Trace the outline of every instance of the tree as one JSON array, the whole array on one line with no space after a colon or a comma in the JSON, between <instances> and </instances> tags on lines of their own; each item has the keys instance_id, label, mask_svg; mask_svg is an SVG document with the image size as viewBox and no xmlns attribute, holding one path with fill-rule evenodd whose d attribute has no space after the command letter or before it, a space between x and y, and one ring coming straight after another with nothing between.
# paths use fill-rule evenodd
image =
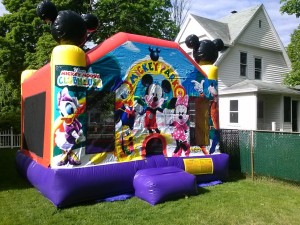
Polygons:
<instances>
[{"instance_id":1,"label":"tree","mask_svg":"<svg viewBox=\"0 0 300 225\"><path fill-rule=\"evenodd\" d=\"M285 74L284 83L287 85L293 86L300 85L300 31L300 27L299 27L292 33L291 37L291 41L289 45L288 44L287 52L292 64L292 69L289 73ZM298 0L282 0L279 2L284 3L281 7L280 10L282 13L286 13L290 15L295 14L297 18L298 17L300 16L300 1Z\"/></svg>"},{"instance_id":2,"label":"tree","mask_svg":"<svg viewBox=\"0 0 300 225\"><path fill-rule=\"evenodd\" d=\"M289 15L293 15L295 14L297 18L300 16L300 1L298 0L280 0L280 3L284 3L283 4L280 9L281 12L283 13L287 13Z\"/></svg>"},{"instance_id":3,"label":"tree","mask_svg":"<svg viewBox=\"0 0 300 225\"><path fill-rule=\"evenodd\" d=\"M38 37L42 34L43 30L42 24L35 14L35 3L32 1L3 0L2 2L11 13L0 17L0 115L1 127L7 128L13 125L17 130L20 126L20 78L21 72L27 68L26 61L26 53L35 52L35 45Z\"/></svg>"},{"instance_id":4,"label":"tree","mask_svg":"<svg viewBox=\"0 0 300 225\"><path fill-rule=\"evenodd\" d=\"M3 0L2 2L9 13L0 18L0 46L1 48L0 55L5 55L1 62L4 62L0 66L0 75L7 79L11 79L17 84L19 83L20 75L23 70L28 68L35 69L40 67L50 60L50 52L56 44L50 35L50 28L39 19L36 14L36 6L42 0L25 0L21 1L15 0ZM103 0L99 1L85 0L52 0L59 10L69 9L78 12L79 14L92 13L98 17L101 25L97 33L93 36L93 40L98 43L118 32L126 32L161 38L172 40L177 33L178 29L175 23L171 20L170 11L172 5L170 0Z\"/></svg>"},{"instance_id":5,"label":"tree","mask_svg":"<svg viewBox=\"0 0 300 225\"><path fill-rule=\"evenodd\" d=\"M292 64L292 69L289 73L285 75L284 83L288 85L293 86L300 85L300 32L299 27L292 33L291 37L291 41L289 45L288 44L287 52Z\"/></svg>"},{"instance_id":6,"label":"tree","mask_svg":"<svg viewBox=\"0 0 300 225\"><path fill-rule=\"evenodd\" d=\"M174 21L172 22L170 10L172 7L171 0L130 0L132 1L124 0L102 0L97 2L92 7L99 20L101 25L97 37L97 42L107 38L118 32L125 32L160 38L171 40L176 36L178 29Z\"/></svg>"},{"instance_id":7,"label":"tree","mask_svg":"<svg viewBox=\"0 0 300 225\"><path fill-rule=\"evenodd\" d=\"M173 7L171 9L171 15L172 19L175 23L178 28L179 29L186 18L188 14L190 9L191 9L191 0L172 0L172 5Z\"/></svg>"},{"instance_id":8,"label":"tree","mask_svg":"<svg viewBox=\"0 0 300 225\"><path fill-rule=\"evenodd\" d=\"M12 125L17 133L18 132L20 131L20 106L19 108L20 103L19 99L20 99L19 95L20 95L19 89L15 89L12 81L6 81L2 79L4 78L0 76L0 129L8 130Z\"/></svg>"}]
</instances>

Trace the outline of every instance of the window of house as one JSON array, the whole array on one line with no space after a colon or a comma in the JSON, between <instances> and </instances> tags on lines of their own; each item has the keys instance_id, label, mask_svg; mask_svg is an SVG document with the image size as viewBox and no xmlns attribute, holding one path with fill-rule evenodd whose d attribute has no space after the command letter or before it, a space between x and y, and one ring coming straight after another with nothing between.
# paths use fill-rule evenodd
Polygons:
<instances>
[{"instance_id":1,"label":"window of house","mask_svg":"<svg viewBox=\"0 0 300 225\"><path fill-rule=\"evenodd\" d=\"M260 58L256 58L254 59L255 61L255 71L254 69L255 73L255 79L261 79L262 67L262 59Z\"/></svg>"},{"instance_id":2,"label":"window of house","mask_svg":"<svg viewBox=\"0 0 300 225\"><path fill-rule=\"evenodd\" d=\"M263 27L262 26L262 21L261 20L257 21L259 22L259 28Z\"/></svg>"},{"instance_id":3,"label":"window of house","mask_svg":"<svg viewBox=\"0 0 300 225\"><path fill-rule=\"evenodd\" d=\"M262 118L264 117L264 113L263 106L264 105L262 100L258 100L257 105L257 118L261 119Z\"/></svg>"},{"instance_id":4,"label":"window of house","mask_svg":"<svg viewBox=\"0 0 300 225\"><path fill-rule=\"evenodd\" d=\"M291 122L291 97L286 97L285 95L284 100L284 122Z\"/></svg>"},{"instance_id":5,"label":"window of house","mask_svg":"<svg viewBox=\"0 0 300 225\"><path fill-rule=\"evenodd\" d=\"M245 78L247 71L247 53L243 52L240 52L240 76L244 76Z\"/></svg>"},{"instance_id":6,"label":"window of house","mask_svg":"<svg viewBox=\"0 0 300 225\"><path fill-rule=\"evenodd\" d=\"M230 100L230 123L238 123L238 100Z\"/></svg>"}]
</instances>

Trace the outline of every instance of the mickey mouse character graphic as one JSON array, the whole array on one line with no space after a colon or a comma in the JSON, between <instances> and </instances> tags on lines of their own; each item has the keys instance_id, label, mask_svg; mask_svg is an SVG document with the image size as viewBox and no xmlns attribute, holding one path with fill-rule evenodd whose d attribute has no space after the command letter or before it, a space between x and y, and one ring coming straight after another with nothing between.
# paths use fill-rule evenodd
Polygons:
<instances>
[{"instance_id":1,"label":"mickey mouse character graphic","mask_svg":"<svg viewBox=\"0 0 300 225\"><path fill-rule=\"evenodd\" d=\"M174 158L175 157L180 157L182 153L183 149L185 153L185 156L189 156L190 152L190 146L187 141L188 138L186 134L189 128L187 124L188 118L189 120L189 115L187 114L188 108L188 95L185 95L183 98L181 94L179 94L176 101L175 108L175 113L174 120L172 124L174 127L174 131L172 132L172 136L176 142L176 147L173 153Z\"/></svg>"},{"instance_id":2,"label":"mickey mouse character graphic","mask_svg":"<svg viewBox=\"0 0 300 225\"><path fill-rule=\"evenodd\" d=\"M145 114L144 127L150 132L148 133L152 133L155 131L156 133L160 133L160 131L158 128L157 124L156 115L157 111L162 112L164 111L161 107L165 100L163 97L164 92L165 93L169 93L171 90L171 85L169 81L165 80L162 81L161 84L155 83L153 81L153 77L148 74L143 76L142 81L143 86L147 87L146 91L146 95L145 93L144 99L147 105L145 112Z\"/></svg>"}]
</instances>

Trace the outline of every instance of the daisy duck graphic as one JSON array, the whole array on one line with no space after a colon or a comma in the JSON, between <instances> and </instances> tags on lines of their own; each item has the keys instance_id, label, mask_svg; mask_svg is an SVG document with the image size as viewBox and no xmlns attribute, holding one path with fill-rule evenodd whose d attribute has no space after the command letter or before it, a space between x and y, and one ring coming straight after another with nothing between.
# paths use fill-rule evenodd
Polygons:
<instances>
[{"instance_id":1,"label":"daisy duck graphic","mask_svg":"<svg viewBox=\"0 0 300 225\"><path fill-rule=\"evenodd\" d=\"M56 133L55 141L56 145L62 150L62 155L57 165L60 166L65 165L68 163L72 165L80 165L81 163L79 159L72 149L74 145L85 141L86 139L83 133L82 125L77 118L80 113L81 106L78 101L76 97L71 97L69 93L68 88L65 88L57 94L57 101L59 110L61 114L61 120L63 120L63 132L56 130L55 135Z\"/></svg>"},{"instance_id":2,"label":"daisy duck graphic","mask_svg":"<svg viewBox=\"0 0 300 225\"><path fill-rule=\"evenodd\" d=\"M189 120L189 115L187 114L188 106L188 94L183 97L180 93L177 98L175 106L175 115L174 120L172 124L174 126L174 130L172 134L172 136L176 142L176 147L173 153L173 157L178 157L182 155L182 150L184 150L185 154L185 156L189 156L190 152L190 147L187 141L188 137L187 132L189 128L187 124L188 118Z\"/></svg>"}]
</instances>

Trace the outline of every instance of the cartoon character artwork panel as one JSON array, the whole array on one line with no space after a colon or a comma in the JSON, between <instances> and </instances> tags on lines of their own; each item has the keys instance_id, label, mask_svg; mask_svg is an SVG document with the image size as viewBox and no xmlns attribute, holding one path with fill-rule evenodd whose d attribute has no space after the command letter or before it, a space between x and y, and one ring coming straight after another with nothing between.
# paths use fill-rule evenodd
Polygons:
<instances>
[{"instance_id":1,"label":"cartoon character artwork panel","mask_svg":"<svg viewBox=\"0 0 300 225\"><path fill-rule=\"evenodd\" d=\"M71 98L76 98L80 104L72 103L79 108L74 107L73 123L79 121L78 125L84 137L74 141L73 145L66 149L62 148L61 142L56 142L53 158L56 165L65 166L82 166L116 162L122 162L142 159L149 155L161 154L167 157L194 156L206 154L205 149L200 145L194 142L194 131L200 127L195 127L195 117L190 109L198 99L203 99L213 105L217 97L217 82L206 78L192 63L185 58L179 50L170 48L153 46L146 44L131 42L126 42L92 64L88 68L56 65L56 83L55 94L57 95L66 88ZM60 110L56 110L56 124L64 124ZM199 128L206 131L209 138L209 127L207 121L207 125ZM209 104L206 105L207 111L213 113L213 110L208 111ZM110 75L114 73L114 80ZM130 54L133 57L125 57ZM57 109L60 109L57 102Z\"/></svg>"},{"instance_id":2,"label":"cartoon character artwork panel","mask_svg":"<svg viewBox=\"0 0 300 225\"><path fill-rule=\"evenodd\" d=\"M201 69L207 74L207 78L201 83L195 82L195 89L198 90L200 95L205 95L208 101L204 103L208 104L207 111L204 115L206 123L205 125L209 127L209 137L210 141L209 148L209 153L212 154L216 151L220 136L219 119L218 91L217 83L218 77L218 70L217 66L213 65L216 61L218 57L218 52L224 48L224 44L221 39L209 40L200 40L196 35L192 34L186 38L185 42L187 47L193 49L193 56L195 60L200 66ZM206 147L202 144L202 148L206 152ZM195 123L200 127L201 122ZM203 113L203 109L200 113ZM199 108L198 106L198 111L200 111Z\"/></svg>"},{"instance_id":3,"label":"cartoon character artwork panel","mask_svg":"<svg viewBox=\"0 0 300 225\"><path fill-rule=\"evenodd\" d=\"M199 93L194 85L196 81L200 84L202 92L207 92L207 88L203 84L205 76L195 69L194 65L184 59L180 51L164 47L155 47L140 43L128 42L109 53L110 56L93 63L89 69L94 73L100 73L104 84L108 84L107 80L111 79L109 74L116 73L118 67L120 82L114 82L113 91L114 89L116 99L115 106L115 154L118 161L127 161L137 159L153 154L162 154L169 157L182 155L180 153L184 152L183 156L202 154L201 146L190 148L190 139L189 100L190 96L194 98L199 97ZM109 59L113 63L112 72L109 67L101 67L101 64L106 64ZM136 55L141 58L128 57L124 57L127 55ZM110 88L104 85L103 89L107 90ZM183 135L178 134L183 131Z\"/></svg>"},{"instance_id":4,"label":"cartoon character artwork panel","mask_svg":"<svg viewBox=\"0 0 300 225\"><path fill-rule=\"evenodd\" d=\"M85 135L84 135L82 122L79 121L79 116L84 113L85 102L81 100L81 105L77 97L72 97L70 92L69 93L68 87L64 87L62 90L57 93L57 107L60 114L57 118L57 122L62 124L55 131L55 142L56 146L60 149L62 153L57 163L58 166L66 165L68 163L71 165L80 165L81 163L75 151L77 144L82 144L86 139Z\"/></svg>"},{"instance_id":5,"label":"cartoon character artwork panel","mask_svg":"<svg viewBox=\"0 0 300 225\"><path fill-rule=\"evenodd\" d=\"M174 120L172 124L174 127L174 129L172 133L172 136L176 142L176 147L173 153L173 156L181 156L182 152L182 149L185 153L185 156L189 156L190 152L190 146L187 134L189 130L189 128L187 124L188 122L189 117L188 112L188 95L182 96L183 95L178 95L175 106L175 111Z\"/></svg>"}]
</instances>

